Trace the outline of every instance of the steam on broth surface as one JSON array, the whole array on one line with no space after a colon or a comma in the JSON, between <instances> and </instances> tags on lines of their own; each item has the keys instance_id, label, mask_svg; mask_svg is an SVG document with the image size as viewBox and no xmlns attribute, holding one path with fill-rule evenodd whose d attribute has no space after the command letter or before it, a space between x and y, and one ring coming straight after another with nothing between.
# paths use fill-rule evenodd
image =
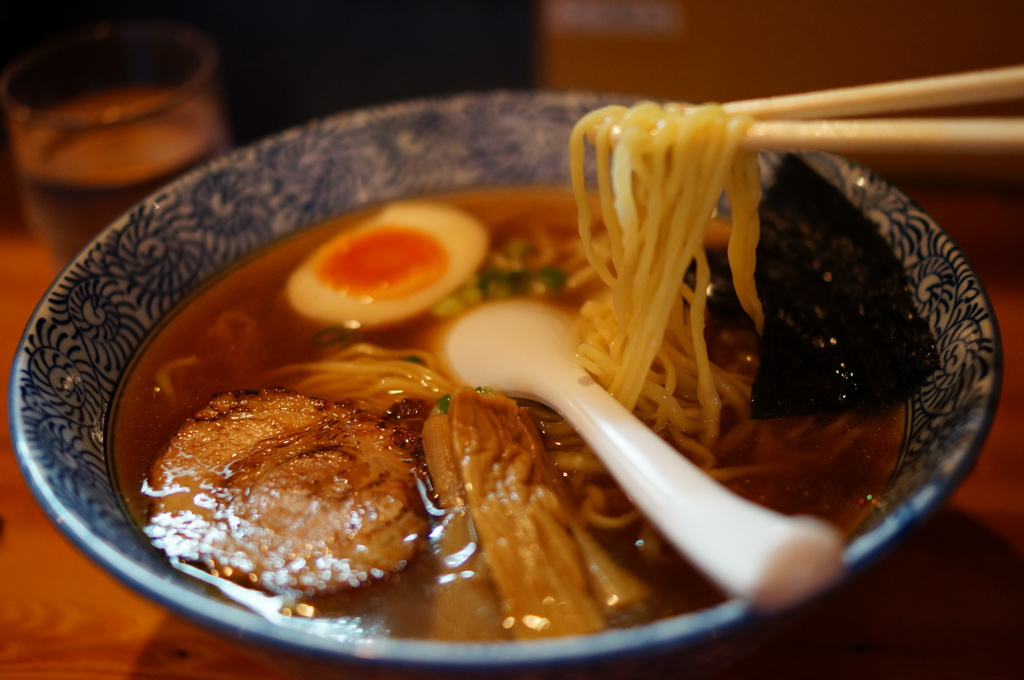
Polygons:
<instances>
[{"instance_id":1,"label":"steam on broth surface","mask_svg":"<svg viewBox=\"0 0 1024 680\"><path fill-rule=\"evenodd\" d=\"M580 607L599 612L593 624L561 630L528 627L503 604L480 557L472 527L460 526L461 505L444 501L441 482L428 472L418 477L424 530L411 537L418 549L400 568L377 575L356 587L307 592L267 589L274 607L346 630L367 630L386 635L464 639L504 639L586 631L608 626L631 625L707 606L722 597L667 546L636 512L579 439L557 416L538 404L525 404L526 421L491 398L454 386L433 354L447 315L485 295L530 294L576 311L598 285L580 251L576 204L570 192L522 189L443 196L433 200L458 207L477 218L488 229L491 249L474 285L456 290L426 313L388 327L355 330L311 320L293 311L286 293L289 276L317 248L366 215L339 218L260 253L190 299L152 339L123 385L114 415L113 448L117 476L134 519L146 527L155 498L149 494L151 469L181 426L219 393L280 387L326 401L348 400L392 425L419 436L438 397L515 419L523 429L519 449L528 451L537 437L542 446L529 470L512 476L543 503L555 499L549 515L560 519L565 546L553 550L573 554L608 578L612 596L582 584L591 602ZM713 457L697 461L737 492L784 512L816 514L851 532L884 488L899 451L902 434L902 407L882 411L754 421L743 410L724 408ZM758 361L757 337L751 326L711 318L704 336L715 364L752 380ZM413 366L420 379L409 393L382 394L352 379L333 380L332 369L349 370L364 361ZM469 612L486 612L473 630L448 625ZM420 452L408 455L415 468L424 467ZM215 572L217 567L198 561L193 568ZM472 418L457 427L476 427Z\"/></svg>"}]
</instances>

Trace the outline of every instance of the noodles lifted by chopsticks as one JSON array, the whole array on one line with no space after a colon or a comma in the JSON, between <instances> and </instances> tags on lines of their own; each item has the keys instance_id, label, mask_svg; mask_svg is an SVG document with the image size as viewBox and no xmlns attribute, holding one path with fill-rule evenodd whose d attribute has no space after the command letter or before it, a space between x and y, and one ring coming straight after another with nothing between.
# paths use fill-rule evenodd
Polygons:
<instances>
[{"instance_id":1,"label":"noodles lifted by chopsticks","mask_svg":"<svg viewBox=\"0 0 1024 680\"><path fill-rule=\"evenodd\" d=\"M582 365L619 401L659 431L667 431L678 445L709 466L713 460L708 448L717 437L723 401L744 414L749 400L749 378L726 372L710 362L704 338L704 319L710 271L702 240L724 189L733 215L728 255L738 299L760 333L764 318L754 285L755 250L759 236L757 208L761 194L757 153L739 149L752 118L728 114L717 104L692 108L643 102L630 108L615 106L600 108L579 120L570 139L572 178L582 240L588 259L610 289L608 298L587 302L581 310L587 327L577 355ZM610 250L605 258L593 246L593 223L583 170L588 140L593 146L597 169L597 188ZM696 268L696 285L688 286L683 279L692 265Z\"/></svg>"}]
</instances>

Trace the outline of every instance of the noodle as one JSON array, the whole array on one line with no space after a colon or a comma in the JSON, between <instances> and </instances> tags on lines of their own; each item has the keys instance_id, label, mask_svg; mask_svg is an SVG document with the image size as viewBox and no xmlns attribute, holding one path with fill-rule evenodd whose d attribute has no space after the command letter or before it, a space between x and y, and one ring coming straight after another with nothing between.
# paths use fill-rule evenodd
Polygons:
<instances>
[{"instance_id":1,"label":"noodle","mask_svg":"<svg viewBox=\"0 0 1024 680\"><path fill-rule=\"evenodd\" d=\"M638 521L642 518L638 510L632 509L627 512L617 515L608 514L605 508L608 504L606 491L602 488L595 485L589 485L586 489L584 498L581 508L581 512L591 526L607 530L620 530Z\"/></svg>"},{"instance_id":2,"label":"noodle","mask_svg":"<svg viewBox=\"0 0 1024 680\"><path fill-rule=\"evenodd\" d=\"M279 370L278 374L300 376L294 384L297 391L336 400L349 398L357 400L366 407L383 411L391 407L397 400L408 397L434 400L452 391L454 384L436 369L436 361L430 352L412 349L391 350L368 343L357 343L340 351L330 358L319 361L287 366Z\"/></svg>"},{"instance_id":3,"label":"noodle","mask_svg":"<svg viewBox=\"0 0 1024 680\"><path fill-rule=\"evenodd\" d=\"M718 438L722 405L744 411L749 397L750 377L724 371L709 360L704 334L709 267L702 241L723 190L733 210L728 255L740 303L760 332L764 318L754 285L755 250L758 240L760 187L756 152L742 152L738 146L751 119L727 115L715 105L687 109L677 105L662 106L647 102L628 108L615 106L599 109L579 120L570 139L572 180L579 213L579 228L586 257L609 289L607 298L586 302L581 311L586 327L577 359L618 400L656 429L667 433L680 448L698 455L700 464L710 466L715 460L708 447ZM583 168L586 140L592 143L596 160L598 195L608 235L607 255L595 246ZM692 288L683 282L686 274L693 267L697 278Z\"/></svg>"},{"instance_id":4,"label":"noodle","mask_svg":"<svg viewBox=\"0 0 1024 680\"><path fill-rule=\"evenodd\" d=\"M154 374L154 381L156 386L156 390L169 400L173 400L177 398L177 394L174 387L173 378L172 374L181 369L196 365L200 362L194 354L169 361L162 365Z\"/></svg>"}]
</instances>

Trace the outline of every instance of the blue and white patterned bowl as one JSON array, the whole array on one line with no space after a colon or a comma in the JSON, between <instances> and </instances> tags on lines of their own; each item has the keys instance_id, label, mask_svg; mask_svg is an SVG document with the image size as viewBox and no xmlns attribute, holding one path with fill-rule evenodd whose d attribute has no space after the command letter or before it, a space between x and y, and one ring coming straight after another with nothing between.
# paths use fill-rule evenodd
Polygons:
<instances>
[{"instance_id":1,"label":"blue and white patterned bowl","mask_svg":"<svg viewBox=\"0 0 1024 680\"><path fill-rule=\"evenodd\" d=\"M645 679L695 677L735 659L772 632L789 613L759 617L738 601L640 627L583 637L532 643L467 645L375 638L335 639L272 624L256 614L216 598L168 566L126 514L109 472L106 435L108 409L137 347L182 298L243 255L334 214L401 197L497 185L568 185L568 132L580 115L610 100L594 94L494 93L409 103L349 113L289 131L233 153L183 177L130 210L93 241L51 286L28 324L16 355L10 383L11 429L21 468L37 499L64 533L87 555L133 588L195 623L222 634L274 663L307 672L313 667L351 677L496 678L633 678L640 668ZM865 170L833 155L809 154L808 161L876 222L907 270L920 311L936 334L943 367L913 396L902 461L875 514L849 545L844 555L850 577L891 548L949 495L971 466L991 422L999 390L1002 354L993 310L974 272L951 239L906 196ZM765 155L766 179L778 158Z\"/></svg>"}]
</instances>

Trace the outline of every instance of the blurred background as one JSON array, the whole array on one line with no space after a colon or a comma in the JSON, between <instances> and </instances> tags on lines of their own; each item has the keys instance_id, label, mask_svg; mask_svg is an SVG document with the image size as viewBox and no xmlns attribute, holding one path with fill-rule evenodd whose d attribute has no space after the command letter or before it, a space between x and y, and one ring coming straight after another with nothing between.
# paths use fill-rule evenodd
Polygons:
<instances>
[{"instance_id":1,"label":"blurred background","mask_svg":"<svg viewBox=\"0 0 1024 680\"><path fill-rule=\"evenodd\" d=\"M222 49L225 80L237 142L242 144L301 122L348 109L418 96L500 88L574 88L634 93L640 96L696 101L720 101L997 66L1024 63L1024 4L1016 0L975 0L969 3L928 0L862 0L840 3L805 0L485 0L212 0L0 0L0 65L53 32L106 19L164 17L184 20L210 32ZM885 158L858 158L897 181L904 178L963 183L1024 183L1024 165L1019 158ZM953 113L1022 115L1023 101Z\"/></svg>"},{"instance_id":2,"label":"blurred background","mask_svg":"<svg viewBox=\"0 0 1024 680\"><path fill-rule=\"evenodd\" d=\"M184 20L208 32L220 45L224 78L237 142L244 143L313 118L356 107L424 95L501 87L529 87L532 82L533 44L532 5L521 0L433 0L427 2L397 0L119 0L0 0L0 63L47 36L63 29L109 19L156 17Z\"/></svg>"}]
</instances>

